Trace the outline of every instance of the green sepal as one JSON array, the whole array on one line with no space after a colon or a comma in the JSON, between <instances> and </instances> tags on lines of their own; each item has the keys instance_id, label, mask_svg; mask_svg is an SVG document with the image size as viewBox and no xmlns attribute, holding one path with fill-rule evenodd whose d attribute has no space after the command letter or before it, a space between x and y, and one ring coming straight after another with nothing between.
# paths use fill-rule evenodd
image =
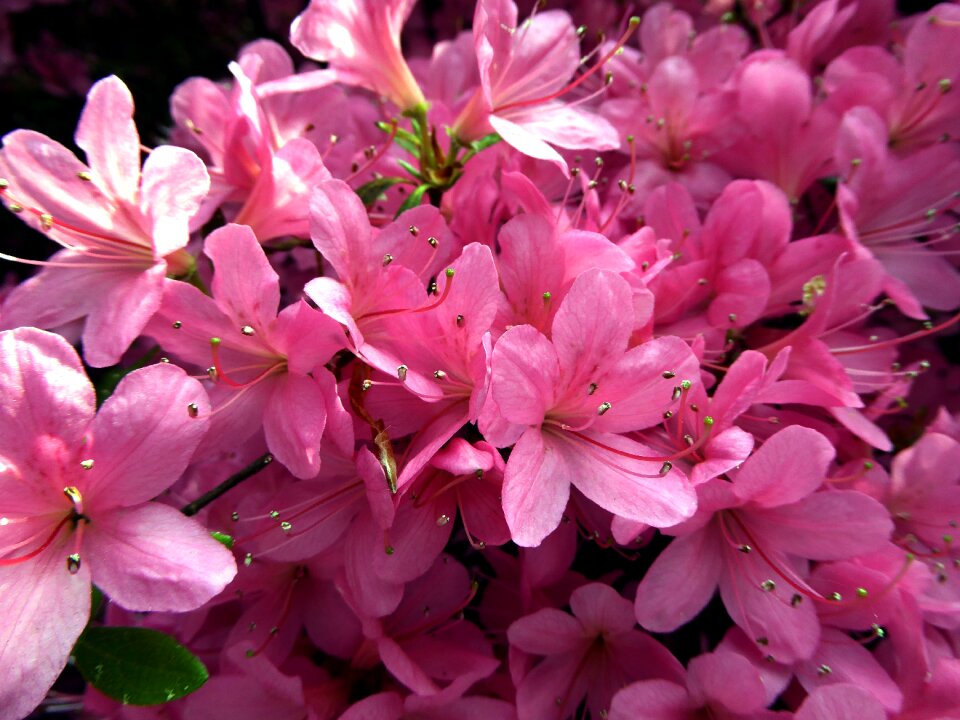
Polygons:
<instances>
[{"instance_id":1,"label":"green sepal","mask_svg":"<svg viewBox=\"0 0 960 720\"><path fill-rule=\"evenodd\" d=\"M423 196L426 191L430 189L430 185L426 184L422 184L417 187L405 200L396 213L395 217L399 217L404 212L420 205Z\"/></svg>"},{"instance_id":2,"label":"green sepal","mask_svg":"<svg viewBox=\"0 0 960 720\"><path fill-rule=\"evenodd\" d=\"M394 135L394 141L407 152L413 156L418 157L420 152L420 142L418 137L408 131L401 128L397 128ZM382 121L377 121L377 127L388 134L393 132L393 124Z\"/></svg>"},{"instance_id":3,"label":"green sepal","mask_svg":"<svg viewBox=\"0 0 960 720\"><path fill-rule=\"evenodd\" d=\"M410 163L402 159L397 159L396 162L405 170L412 176L418 180L422 180L424 179L420 171L414 166Z\"/></svg>"},{"instance_id":4,"label":"green sepal","mask_svg":"<svg viewBox=\"0 0 960 720\"><path fill-rule=\"evenodd\" d=\"M400 177L380 177L366 183L356 190L357 195L359 196L365 207L369 207L379 200L383 193L391 187L395 185L410 181L406 178Z\"/></svg>"},{"instance_id":5,"label":"green sepal","mask_svg":"<svg viewBox=\"0 0 960 720\"><path fill-rule=\"evenodd\" d=\"M141 706L162 704L188 695L203 685L209 677L208 671L200 660L170 636L152 629L135 627L91 627L83 632L73 650L74 663L87 681L100 692L124 704Z\"/></svg>"},{"instance_id":6,"label":"green sepal","mask_svg":"<svg viewBox=\"0 0 960 720\"><path fill-rule=\"evenodd\" d=\"M496 133L491 133L478 140L469 143L468 147L475 153L479 152L501 141L501 137Z\"/></svg>"}]
</instances>

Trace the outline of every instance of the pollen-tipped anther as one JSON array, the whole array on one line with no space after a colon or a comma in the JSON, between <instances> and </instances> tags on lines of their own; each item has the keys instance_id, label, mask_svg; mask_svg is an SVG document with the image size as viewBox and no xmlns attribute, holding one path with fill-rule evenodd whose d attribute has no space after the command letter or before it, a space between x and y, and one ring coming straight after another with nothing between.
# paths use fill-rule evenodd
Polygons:
<instances>
[{"instance_id":1,"label":"pollen-tipped anther","mask_svg":"<svg viewBox=\"0 0 960 720\"><path fill-rule=\"evenodd\" d=\"M397 369L397 374L398 378L402 383L406 380L408 372L408 368L405 364L400 364Z\"/></svg>"},{"instance_id":2,"label":"pollen-tipped anther","mask_svg":"<svg viewBox=\"0 0 960 720\"><path fill-rule=\"evenodd\" d=\"M241 334L245 336L252 336L255 334L255 330L252 326L248 325L243 325L240 329Z\"/></svg>"},{"instance_id":3,"label":"pollen-tipped anther","mask_svg":"<svg viewBox=\"0 0 960 720\"><path fill-rule=\"evenodd\" d=\"M189 403L187 407L188 415L192 418L197 418L199 415L199 407L197 403Z\"/></svg>"},{"instance_id":4,"label":"pollen-tipped anther","mask_svg":"<svg viewBox=\"0 0 960 720\"><path fill-rule=\"evenodd\" d=\"M612 407L611 403L605 401L599 405L597 412L598 415L601 416L608 412Z\"/></svg>"},{"instance_id":5,"label":"pollen-tipped anther","mask_svg":"<svg viewBox=\"0 0 960 720\"><path fill-rule=\"evenodd\" d=\"M81 558L79 553L69 554L66 560L66 566L68 571L72 576L79 572L81 565Z\"/></svg>"}]
</instances>

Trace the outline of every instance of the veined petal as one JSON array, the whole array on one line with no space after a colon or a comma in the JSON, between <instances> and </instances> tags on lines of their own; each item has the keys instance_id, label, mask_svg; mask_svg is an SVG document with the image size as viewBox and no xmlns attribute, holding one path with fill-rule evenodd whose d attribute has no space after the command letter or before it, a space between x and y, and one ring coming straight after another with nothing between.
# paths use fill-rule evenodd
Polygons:
<instances>
[{"instance_id":1,"label":"veined petal","mask_svg":"<svg viewBox=\"0 0 960 720\"><path fill-rule=\"evenodd\" d=\"M515 543L527 547L538 546L559 525L569 497L569 480L566 473L558 472L558 458L556 452L546 450L543 436L539 428L528 428L513 447L505 472L503 491L503 506L506 519Z\"/></svg>"},{"instance_id":2,"label":"veined petal","mask_svg":"<svg viewBox=\"0 0 960 720\"><path fill-rule=\"evenodd\" d=\"M91 87L75 136L75 142L86 154L91 168L95 174L95 182L103 183L112 195L135 206L140 177L140 140L133 119L134 105L130 91L122 81L114 75L99 81Z\"/></svg>"},{"instance_id":3,"label":"veined petal","mask_svg":"<svg viewBox=\"0 0 960 720\"><path fill-rule=\"evenodd\" d=\"M493 348L491 392L504 419L514 423L529 425L537 425L543 422L545 414L554 402L556 388L560 374L559 360L552 344L532 326L525 325L512 328L502 335Z\"/></svg>"},{"instance_id":4,"label":"veined petal","mask_svg":"<svg viewBox=\"0 0 960 720\"><path fill-rule=\"evenodd\" d=\"M258 330L265 330L276 318L280 300L279 277L267 259L252 230L246 226L229 224L211 233L205 240L204 252L213 262L215 271L212 286L212 291L216 304L224 314L233 319L240 325L249 324Z\"/></svg>"},{"instance_id":5,"label":"veined petal","mask_svg":"<svg viewBox=\"0 0 960 720\"><path fill-rule=\"evenodd\" d=\"M189 222L199 211L202 202L210 191L210 179L203 161L190 150L171 146L161 146L151 152L144 163L140 193L140 205L144 214L152 224L152 233L155 251L158 257L163 257L186 246L189 239Z\"/></svg>"},{"instance_id":6,"label":"veined petal","mask_svg":"<svg viewBox=\"0 0 960 720\"><path fill-rule=\"evenodd\" d=\"M199 382L187 376L182 369L168 364L156 364L132 372L124 378L113 395L105 402L91 425L92 443L88 456L95 462L84 477L90 479L83 487L86 506L96 511L146 502L164 491L182 474L208 427L209 402L205 391ZM192 403L197 404L197 417L192 417L187 407Z\"/></svg>"},{"instance_id":7,"label":"veined petal","mask_svg":"<svg viewBox=\"0 0 960 720\"><path fill-rule=\"evenodd\" d=\"M96 582L112 600L130 611L185 611L197 608L221 591L236 575L236 564L232 553L211 537L202 525L171 507L156 503L150 503L132 508L114 509L93 517L86 529L84 544Z\"/></svg>"}]
</instances>

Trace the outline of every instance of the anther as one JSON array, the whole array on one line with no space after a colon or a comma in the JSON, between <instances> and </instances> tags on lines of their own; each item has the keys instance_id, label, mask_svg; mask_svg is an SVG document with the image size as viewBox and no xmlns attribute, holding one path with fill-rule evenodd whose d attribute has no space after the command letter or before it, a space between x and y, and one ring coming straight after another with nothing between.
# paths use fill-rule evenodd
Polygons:
<instances>
[{"instance_id":1,"label":"anther","mask_svg":"<svg viewBox=\"0 0 960 720\"><path fill-rule=\"evenodd\" d=\"M671 462L667 461L662 464L662 465L659 471L659 476L665 476L671 471L673 466Z\"/></svg>"},{"instance_id":2,"label":"anther","mask_svg":"<svg viewBox=\"0 0 960 720\"><path fill-rule=\"evenodd\" d=\"M769 640L768 638L764 636L760 636L755 639L755 641L758 645L765 646L769 645Z\"/></svg>"},{"instance_id":3,"label":"anther","mask_svg":"<svg viewBox=\"0 0 960 720\"><path fill-rule=\"evenodd\" d=\"M871 629L877 638L881 639L885 637L886 633L885 629L877 624L872 624Z\"/></svg>"},{"instance_id":4,"label":"anther","mask_svg":"<svg viewBox=\"0 0 960 720\"><path fill-rule=\"evenodd\" d=\"M8 207L10 211L16 214L23 211L23 207L20 205L15 203L11 203Z\"/></svg>"},{"instance_id":5,"label":"anther","mask_svg":"<svg viewBox=\"0 0 960 720\"><path fill-rule=\"evenodd\" d=\"M768 579L763 581L760 585L761 589L767 592L771 592L775 590L776 584L772 579Z\"/></svg>"},{"instance_id":6,"label":"anther","mask_svg":"<svg viewBox=\"0 0 960 720\"><path fill-rule=\"evenodd\" d=\"M450 517L445 514L441 514L436 521L437 526L441 527L447 525L450 521Z\"/></svg>"},{"instance_id":7,"label":"anther","mask_svg":"<svg viewBox=\"0 0 960 720\"><path fill-rule=\"evenodd\" d=\"M167 357L160 357L158 362L165 364L169 364L171 360Z\"/></svg>"},{"instance_id":8,"label":"anther","mask_svg":"<svg viewBox=\"0 0 960 720\"><path fill-rule=\"evenodd\" d=\"M952 87L952 81L948 78L943 78L938 81L938 87L942 93L946 93L950 91Z\"/></svg>"},{"instance_id":9,"label":"anther","mask_svg":"<svg viewBox=\"0 0 960 720\"><path fill-rule=\"evenodd\" d=\"M199 414L199 406L195 403L189 403L187 407L188 415L192 418L197 418Z\"/></svg>"},{"instance_id":10,"label":"anther","mask_svg":"<svg viewBox=\"0 0 960 720\"><path fill-rule=\"evenodd\" d=\"M679 386L674 386L672 393L672 400L674 401L679 400L682 394L682 388Z\"/></svg>"},{"instance_id":11,"label":"anther","mask_svg":"<svg viewBox=\"0 0 960 720\"><path fill-rule=\"evenodd\" d=\"M393 262L394 258L391 254L388 253L383 256L382 263L382 265L385 267L389 265L389 264Z\"/></svg>"},{"instance_id":12,"label":"anther","mask_svg":"<svg viewBox=\"0 0 960 720\"><path fill-rule=\"evenodd\" d=\"M798 593L792 596L790 603L792 607L797 607L801 604L803 600L803 596Z\"/></svg>"},{"instance_id":13,"label":"anther","mask_svg":"<svg viewBox=\"0 0 960 720\"><path fill-rule=\"evenodd\" d=\"M177 320L172 323L172 328L175 329L180 329L182 326L182 322L179 320Z\"/></svg>"},{"instance_id":14,"label":"anther","mask_svg":"<svg viewBox=\"0 0 960 720\"><path fill-rule=\"evenodd\" d=\"M858 587L856 590L857 597L862 598L866 598L868 595L868 591L866 588L862 587Z\"/></svg>"},{"instance_id":15,"label":"anther","mask_svg":"<svg viewBox=\"0 0 960 720\"><path fill-rule=\"evenodd\" d=\"M66 560L66 566L68 571L72 576L79 572L81 565L81 558L79 553L73 553L68 556Z\"/></svg>"},{"instance_id":16,"label":"anther","mask_svg":"<svg viewBox=\"0 0 960 720\"><path fill-rule=\"evenodd\" d=\"M741 544L738 548L738 549L741 553L748 554L752 552L752 548L750 545L746 544Z\"/></svg>"},{"instance_id":17,"label":"anther","mask_svg":"<svg viewBox=\"0 0 960 720\"><path fill-rule=\"evenodd\" d=\"M542 294L542 298L544 302L548 302L550 300L552 296L550 292L551 291L546 291Z\"/></svg>"},{"instance_id":18,"label":"anther","mask_svg":"<svg viewBox=\"0 0 960 720\"><path fill-rule=\"evenodd\" d=\"M415 237L419 235L419 230L416 226L412 225L411 224L408 229L411 235Z\"/></svg>"},{"instance_id":19,"label":"anther","mask_svg":"<svg viewBox=\"0 0 960 720\"><path fill-rule=\"evenodd\" d=\"M676 375L676 373L672 371L664 371L661 376L665 379L673 379Z\"/></svg>"},{"instance_id":20,"label":"anther","mask_svg":"<svg viewBox=\"0 0 960 720\"><path fill-rule=\"evenodd\" d=\"M241 334L245 336L252 336L256 333L253 327L249 325L245 325L240 328Z\"/></svg>"},{"instance_id":21,"label":"anther","mask_svg":"<svg viewBox=\"0 0 960 720\"><path fill-rule=\"evenodd\" d=\"M278 510L275 509L269 512L269 517L272 519L276 519L278 518L280 514Z\"/></svg>"},{"instance_id":22,"label":"anther","mask_svg":"<svg viewBox=\"0 0 960 720\"><path fill-rule=\"evenodd\" d=\"M91 470L94 466L94 459L85 459L80 462L81 467L85 470Z\"/></svg>"},{"instance_id":23,"label":"anther","mask_svg":"<svg viewBox=\"0 0 960 720\"><path fill-rule=\"evenodd\" d=\"M673 411L668 410L663 413L663 417L665 420L669 419L673 417Z\"/></svg>"},{"instance_id":24,"label":"anther","mask_svg":"<svg viewBox=\"0 0 960 720\"><path fill-rule=\"evenodd\" d=\"M87 171L81 171L76 174L79 180L86 182L90 182L92 179L91 173Z\"/></svg>"},{"instance_id":25,"label":"anther","mask_svg":"<svg viewBox=\"0 0 960 720\"><path fill-rule=\"evenodd\" d=\"M292 529L292 525L289 521L284 521L280 523L281 530L285 533L289 533Z\"/></svg>"},{"instance_id":26,"label":"anther","mask_svg":"<svg viewBox=\"0 0 960 720\"><path fill-rule=\"evenodd\" d=\"M239 519L239 514L236 510L231 513L231 520L234 521L238 521Z\"/></svg>"},{"instance_id":27,"label":"anther","mask_svg":"<svg viewBox=\"0 0 960 720\"><path fill-rule=\"evenodd\" d=\"M428 244L433 248L437 248L438 246L438 240L436 237L430 236L427 240Z\"/></svg>"},{"instance_id":28,"label":"anther","mask_svg":"<svg viewBox=\"0 0 960 720\"><path fill-rule=\"evenodd\" d=\"M9 183L6 179L0 178L0 191L3 191L9 188Z\"/></svg>"},{"instance_id":29,"label":"anther","mask_svg":"<svg viewBox=\"0 0 960 720\"><path fill-rule=\"evenodd\" d=\"M408 371L408 367L404 364L400 364L397 369L397 373L398 379L403 383L406 379Z\"/></svg>"},{"instance_id":30,"label":"anther","mask_svg":"<svg viewBox=\"0 0 960 720\"><path fill-rule=\"evenodd\" d=\"M611 409L612 406L611 403L605 401L605 402L601 403L597 410L597 414L601 416Z\"/></svg>"},{"instance_id":31,"label":"anther","mask_svg":"<svg viewBox=\"0 0 960 720\"><path fill-rule=\"evenodd\" d=\"M361 385L362 392L363 391L368 391L373 385L372 381L368 380L364 380Z\"/></svg>"},{"instance_id":32,"label":"anther","mask_svg":"<svg viewBox=\"0 0 960 720\"><path fill-rule=\"evenodd\" d=\"M834 592L830 594L829 599L836 602L841 602L842 600L842 595L838 592Z\"/></svg>"},{"instance_id":33,"label":"anther","mask_svg":"<svg viewBox=\"0 0 960 720\"><path fill-rule=\"evenodd\" d=\"M829 665L821 664L817 670L817 674L822 677L828 675L832 673L832 669Z\"/></svg>"},{"instance_id":34,"label":"anther","mask_svg":"<svg viewBox=\"0 0 960 720\"><path fill-rule=\"evenodd\" d=\"M53 216L47 213L44 213L39 216L40 223L42 228L46 231L51 229L53 225Z\"/></svg>"},{"instance_id":35,"label":"anther","mask_svg":"<svg viewBox=\"0 0 960 720\"><path fill-rule=\"evenodd\" d=\"M209 379L213 382L217 382L219 376L217 370L215 366L211 366L205 369Z\"/></svg>"},{"instance_id":36,"label":"anther","mask_svg":"<svg viewBox=\"0 0 960 720\"><path fill-rule=\"evenodd\" d=\"M63 488L63 494L77 507L82 506L82 496L78 488L74 486L68 486Z\"/></svg>"},{"instance_id":37,"label":"anther","mask_svg":"<svg viewBox=\"0 0 960 720\"><path fill-rule=\"evenodd\" d=\"M443 379L446 377L446 373L442 370L438 370L434 371L434 377L437 379Z\"/></svg>"},{"instance_id":38,"label":"anther","mask_svg":"<svg viewBox=\"0 0 960 720\"><path fill-rule=\"evenodd\" d=\"M728 321L731 323L735 323L737 320L737 316L735 313L732 313L728 314Z\"/></svg>"},{"instance_id":39,"label":"anther","mask_svg":"<svg viewBox=\"0 0 960 720\"><path fill-rule=\"evenodd\" d=\"M464 325L464 317L461 313L456 316L456 326L461 329Z\"/></svg>"},{"instance_id":40,"label":"anther","mask_svg":"<svg viewBox=\"0 0 960 720\"><path fill-rule=\"evenodd\" d=\"M245 555L243 562L245 567L251 567L253 560L253 554L249 552Z\"/></svg>"},{"instance_id":41,"label":"anther","mask_svg":"<svg viewBox=\"0 0 960 720\"><path fill-rule=\"evenodd\" d=\"M596 391L598 387L596 383L590 383L590 384L588 388L588 395L593 395Z\"/></svg>"}]
</instances>

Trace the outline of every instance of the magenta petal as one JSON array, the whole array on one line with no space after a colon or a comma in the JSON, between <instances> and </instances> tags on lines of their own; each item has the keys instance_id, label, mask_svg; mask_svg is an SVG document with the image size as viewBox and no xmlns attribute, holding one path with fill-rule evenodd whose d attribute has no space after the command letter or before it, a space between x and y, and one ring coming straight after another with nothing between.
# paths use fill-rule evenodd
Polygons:
<instances>
[{"instance_id":1,"label":"magenta petal","mask_svg":"<svg viewBox=\"0 0 960 720\"><path fill-rule=\"evenodd\" d=\"M310 233L315 246L336 271L342 283L351 285L357 268L364 268L368 265L371 230L364 206L352 188L341 180L332 180L322 183L315 189L310 200Z\"/></svg>"},{"instance_id":2,"label":"magenta petal","mask_svg":"<svg viewBox=\"0 0 960 720\"><path fill-rule=\"evenodd\" d=\"M720 650L714 653L705 654L690 660L688 671L688 686L693 700L698 704L715 706L717 703L733 713L744 715L762 710L766 704L764 683L759 672L747 658L734 652Z\"/></svg>"},{"instance_id":3,"label":"magenta petal","mask_svg":"<svg viewBox=\"0 0 960 720\"><path fill-rule=\"evenodd\" d=\"M654 679L634 683L624 688L615 695L611 704L609 716L610 720L636 720L641 717L647 720L690 720L694 711L689 700L686 688L666 680Z\"/></svg>"},{"instance_id":4,"label":"magenta petal","mask_svg":"<svg viewBox=\"0 0 960 720\"><path fill-rule=\"evenodd\" d=\"M883 707L868 691L854 685L838 684L818 689L806 699L794 716L796 720L836 720L840 718L855 718L859 720L885 720L888 716Z\"/></svg>"},{"instance_id":5,"label":"magenta petal","mask_svg":"<svg viewBox=\"0 0 960 720\"><path fill-rule=\"evenodd\" d=\"M762 507L774 507L795 502L817 489L823 483L829 463L833 460L835 453L834 447L824 436L813 430L798 425L785 428L769 438L746 462L735 478L734 490L738 497Z\"/></svg>"},{"instance_id":6,"label":"magenta petal","mask_svg":"<svg viewBox=\"0 0 960 720\"><path fill-rule=\"evenodd\" d=\"M198 381L187 376L180 368L167 364L157 364L132 372L121 382L116 391L104 404L91 425L92 443L88 457L95 462L85 476L90 479L85 488L85 500L89 508L99 511L118 506L129 506L148 501L167 489L184 471L208 426L209 403L205 391ZM192 417L187 407L194 402L198 409L197 417Z\"/></svg>"},{"instance_id":7,"label":"magenta petal","mask_svg":"<svg viewBox=\"0 0 960 720\"><path fill-rule=\"evenodd\" d=\"M893 529L893 524L886 508L874 499L856 491L829 490L812 494L793 504L766 509L762 512L750 513L751 531L768 538L771 545L782 551L805 558L819 560L838 560L878 550L887 542Z\"/></svg>"},{"instance_id":8,"label":"magenta petal","mask_svg":"<svg viewBox=\"0 0 960 720\"><path fill-rule=\"evenodd\" d=\"M268 448L293 475L301 479L308 479L317 475L320 468L320 444L326 421L325 397L318 384L312 377L288 373L272 381L273 390L267 403L263 417L264 432Z\"/></svg>"},{"instance_id":9,"label":"magenta petal","mask_svg":"<svg viewBox=\"0 0 960 720\"><path fill-rule=\"evenodd\" d=\"M704 530L686 536L675 538L660 555L647 572L637 590L635 605L636 618L641 626L654 632L669 632L693 618L709 601L716 589L723 566L718 546L721 541L717 533Z\"/></svg>"},{"instance_id":10,"label":"magenta petal","mask_svg":"<svg viewBox=\"0 0 960 720\"><path fill-rule=\"evenodd\" d=\"M557 453L546 453L543 435L538 428L529 428L519 439L513 449L505 470L503 493L504 514L516 544L527 547L537 546L559 525L569 497L569 486L568 473L559 471Z\"/></svg>"},{"instance_id":11,"label":"magenta petal","mask_svg":"<svg viewBox=\"0 0 960 720\"><path fill-rule=\"evenodd\" d=\"M66 664L72 647L87 623L90 609L90 570L84 563L77 574L69 574L64 561L70 550L61 543L51 547L31 562L0 568L0 702L0 720L19 720L27 716L42 700Z\"/></svg>"},{"instance_id":12,"label":"magenta petal","mask_svg":"<svg viewBox=\"0 0 960 720\"><path fill-rule=\"evenodd\" d=\"M591 583L578 588L571 594L570 601L571 610L584 627L586 634L606 632L623 633L630 631L634 628L636 621L631 603L610 586L599 583Z\"/></svg>"},{"instance_id":13,"label":"magenta petal","mask_svg":"<svg viewBox=\"0 0 960 720\"><path fill-rule=\"evenodd\" d=\"M560 375L560 369L557 354L552 344L532 326L524 325L512 328L502 335L494 347L492 359L491 393L498 406L503 418L509 422L526 425L539 425L554 401L554 394Z\"/></svg>"},{"instance_id":14,"label":"magenta petal","mask_svg":"<svg viewBox=\"0 0 960 720\"><path fill-rule=\"evenodd\" d=\"M126 609L137 611L185 611L200 607L223 589L236 575L236 564L232 553L211 537L208 531L196 521L186 517L173 508L157 503L150 503L133 508L116 509L93 517L87 527L84 541L96 583L113 600Z\"/></svg>"},{"instance_id":15,"label":"magenta petal","mask_svg":"<svg viewBox=\"0 0 960 720\"><path fill-rule=\"evenodd\" d=\"M525 652L540 655L553 655L571 652L584 640L585 632L581 623L569 614L554 608L544 608L513 622L507 632L510 644Z\"/></svg>"}]
</instances>

